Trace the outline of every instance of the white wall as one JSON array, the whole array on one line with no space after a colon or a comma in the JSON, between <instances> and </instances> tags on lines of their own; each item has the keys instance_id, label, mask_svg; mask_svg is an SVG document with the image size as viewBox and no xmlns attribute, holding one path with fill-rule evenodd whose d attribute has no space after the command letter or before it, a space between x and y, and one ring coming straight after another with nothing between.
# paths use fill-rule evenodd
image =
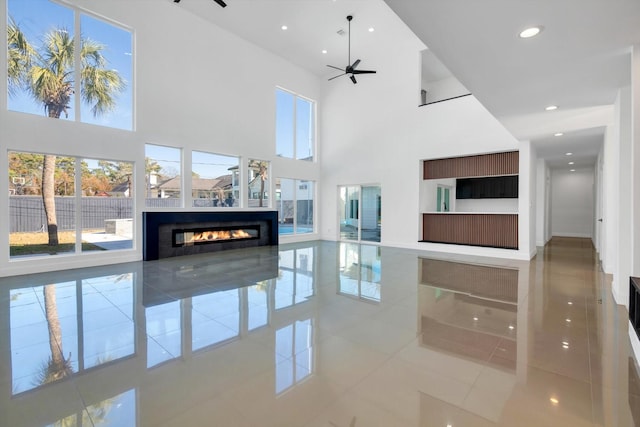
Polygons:
<instances>
[{"instance_id":1,"label":"white wall","mask_svg":"<svg viewBox=\"0 0 640 427\"><path fill-rule=\"evenodd\" d=\"M419 60L420 42L407 30L407 43L378 46L385 55L384 62L371 65L379 74L360 78L356 86L345 80L324 81L321 113L322 155L321 238L334 240L338 238L335 217L338 186L374 182L380 183L382 191L382 245L528 259L530 251L528 243L519 251L424 243L418 243L420 236L421 213L427 208L420 201L422 175L419 160L493 152L517 150L520 145L492 115L472 96L422 107L416 107L416 95L420 89ZM528 194L529 178L521 176L521 185L526 185L525 198ZM529 151L524 154L524 161L529 164ZM528 208L522 215L528 216Z\"/></svg>"},{"instance_id":2,"label":"white wall","mask_svg":"<svg viewBox=\"0 0 640 427\"><path fill-rule=\"evenodd\" d=\"M551 170L551 194L552 202L551 219L553 236L584 237L592 238L594 215L594 168L582 168L572 172L566 169Z\"/></svg>"},{"instance_id":3,"label":"white wall","mask_svg":"<svg viewBox=\"0 0 640 427\"><path fill-rule=\"evenodd\" d=\"M515 198L503 199L460 199L456 200L456 212L490 212L513 213L518 213L519 205L519 199Z\"/></svg>"},{"instance_id":4,"label":"white wall","mask_svg":"<svg viewBox=\"0 0 640 427\"><path fill-rule=\"evenodd\" d=\"M536 246L542 247L548 242L551 237L550 228L551 224L550 217L551 208L550 199L550 171L544 159L538 159L536 167L536 227Z\"/></svg>"},{"instance_id":5,"label":"white wall","mask_svg":"<svg viewBox=\"0 0 640 427\"><path fill-rule=\"evenodd\" d=\"M275 87L280 86L315 100L320 98L320 80L314 75L207 22L169 1L138 2L115 2L97 0L76 0L72 2L135 30L135 69L136 131L130 132L7 111L0 107L0 153L12 149L136 162L136 218L140 218L144 203L144 143L152 143L232 155L271 161L271 177L283 177L318 181L320 170L318 163L299 162L275 156ZM136 228L136 247L134 251L101 253L79 257L61 257L43 258L34 266L32 261L8 262L7 244L0 244L0 276L137 259L141 257L141 230L139 222ZM6 0L0 0L0 30L6 35ZM0 241L8 242L8 224L4 220L0 222ZM0 105L6 105L6 79L0 79ZM6 154L0 154L0 171L8 168ZM7 173L1 173L0 188L8 188ZM0 68L6 69L6 54L2 51ZM190 166L189 156L185 156L185 165ZM276 194L273 187L269 194ZM257 63L260 71L254 71Z\"/></svg>"}]
</instances>

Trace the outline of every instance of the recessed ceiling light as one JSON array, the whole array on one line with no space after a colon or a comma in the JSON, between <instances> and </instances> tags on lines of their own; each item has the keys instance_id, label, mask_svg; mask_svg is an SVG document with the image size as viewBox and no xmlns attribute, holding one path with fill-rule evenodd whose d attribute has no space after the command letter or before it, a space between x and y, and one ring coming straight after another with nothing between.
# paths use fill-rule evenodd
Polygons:
<instances>
[{"instance_id":1,"label":"recessed ceiling light","mask_svg":"<svg viewBox=\"0 0 640 427\"><path fill-rule=\"evenodd\" d=\"M322 51L323 54L327 54L327 50L325 49L323 50Z\"/></svg>"},{"instance_id":2,"label":"recessed ceiling light","mask_svg":"<svg viewBox=\"0 0 640 427\"><path fill-rule=\"evenodd\" d=\"M549 399L552 404L556 405L560 402L559 401L557 398L553 397L552 397Z\"/></svg>"},{"instance_id":3,"label":"recessed ceiling light","mask_svg":"<svg viewBox=\"0 0 640 427\"><path fill-rule=\"evenodd\" d=\"M557 132L559 133L555 133L554 136L558 137L560 136L562 136L565 135L561 132Z\"/></svg>"},{"instance_id":4,"label":"recessed ceiling light","mask_svg":"<svg viewBox=\"0 0 640 427\"><path fill-rule=\"evenodd\" d=\"M573 305L573 302L572 301L568 301L568 305Z\"/></svg>"},{"instance_id":5,"label":"recessed ceiling light","mask_svg":"<svg viewBox=\"0 0 640 427\"><path fill-rule=\"evenodd\" d=\"M557 109L559 107L555 105L550 105L545 108L546 111L552 111Z\"/></svg>"},{"instance_id":6,"label":"recessed ceiling light","mask_svg":"<svg viewBox=\"0 0 640 427\"><path fill-rule=\"evenodd\" d=\"M475 321L478 321L478 317L473 317L474 322Z\"/></svg>"},{"instance_id":7,"label":"recessed ceiling light","mask_svg":"<svg viewBox=\"0 0 640 427\"><path fill-rule=\"evenodd\" d=\"M543 27L539 26L535 26L537 27L531 27L524 30L520 32L519 37L522 38L529 38L533 37L537 35L541 32Z\"/></svg>"},{"instance_id":8,"label":"recessed ceiling light","mask_svg":"<svg viewBox=\"0 0 640 427\"><path fill-rule=\"evenodd\" d=\"M576 163L572 161L573 162L568 162L568 165L573 165Z\"/></svg>"},{"instance_id":9,"label":"recessed ceiling light","mask_svg":"<svg viewBox=\"0 0 640 427\"><path fill-rule=\"evenodd\" d=\"M510 330L514 330L514 326L513 325L509 325L508 327Z\"/></svg>"},{"instance_id":10,"label":"recessed ceiling light","mask_svg":"<svg viewBox=\"0 0 640 427\"><path fill-rule=\"evenodd\" d=\"M288 26L286 25L282 25L281 28L283 31L288 29Z\"/></svg>"},{"instance_id":11,"label":"recessed ceiling light","mask_svg":"<svg viewBox=\"0 0 640 427\"><path fill-rule=\"evenodd\" d=\"M565 152L565 155L570 156L574 153L571 152L567 152L566 154Z\"/></svg>"},{"instance_id":12,"label":"recessed ceiling light","mask_svg":"<svg viewBox=\"0 0 640 427\"><path fill-rule=\"evenodd\" d=\"M371 27L367 30L370 32L374 32L376 30L372 27Z\"/></svg>"},{"instance_id":13,"label":"recessed ceiling light","mask_svg":"<svg viewBox=\"0 0 640 427\"><path fill-rule=\"evenodd\" d=\"M571 169L570 172L575 172L576 170L575 169Z\"/></svg>"}]
</instances>

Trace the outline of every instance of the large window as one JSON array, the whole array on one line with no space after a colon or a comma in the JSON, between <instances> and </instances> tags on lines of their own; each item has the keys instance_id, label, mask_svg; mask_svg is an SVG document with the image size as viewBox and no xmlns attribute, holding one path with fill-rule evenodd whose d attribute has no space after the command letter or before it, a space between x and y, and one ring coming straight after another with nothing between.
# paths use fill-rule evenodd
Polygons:
<instances>
[{"instance_id":1,"label":"large window","mask_svg":"<svg viewBox=\"0 0 640 427\"><path fill-rule=\"evenodd\" d=\"M15 111L43 115L56 119L71 120L129 130L133 130L133 98L132 94L133 44L131 32L66 6L46 0L8 0L8 109ZM81 47L79 55L74 54L77 45ZM80 33L73 32L79 26Z\"/></svg>"},{"instance_id":2,"label":"large window","mask_svg":"<svg viewBox=\"0 0 640 427\"><path fill-rule=\"evenodd\" d=\"M145 203L146 207L182 207L182 185L181 176L182 164L181 157L182 153L179 148L169 147L150 144L145 144L145 170L146 198Z\"/></svg>"},{"instance_id":3,"label":"large window","mask_svg":"<svg viewBox=\"0 0 640 427\"><path fill-rule=\"evenodd\" d=\"M10 255L12 259L66 253L123 249L133 249L133 163L93 159L85 159L47 154L20 152L9 152L9 189Z\"/></svg>"},{"instance_id":4,"label":"large window","mask_svg":"<svg viewBox=\"0 0 640 427\"><path fill-rule=\"evenodd\" d=\"M238 157L228 156L204 152L192 151L192 205L195 207L237 207L239 199L239 186L238 182L239 162Z\"/></svg>"},{"instance_id":5,"label":"large window","mask_svg":"<svg viewBox=\"0 0 640 427\"><path fill-rule=\"evenodd\" d=\"M269 194L270 190L269 171L269 161L250 159L248 162L248 207L269 207L271 206Z\"/></svg>"},{"instance_id":6,"label":"large window","mask_svg":"<svg viewBox=\"0 0 640 427\"><path fill-rule=\"evenodd\" d=\"M313 220L314 212L314 181L276 178L276 192L277 206L279 213L279 234L299 234L312 233L314 230L314 224Z\"/></svg>"},{"instance_id":7,"label":"large window","mask_svg":"<svg viewBox=\"0 0 640 427\"><path fill-rule=\"evenodd\" d=\"M281 89L276 89L276 153L278 156L301 160L310 161L314 161L315 129L315 103L310 100Z\"/></svg>"}]
</instances>

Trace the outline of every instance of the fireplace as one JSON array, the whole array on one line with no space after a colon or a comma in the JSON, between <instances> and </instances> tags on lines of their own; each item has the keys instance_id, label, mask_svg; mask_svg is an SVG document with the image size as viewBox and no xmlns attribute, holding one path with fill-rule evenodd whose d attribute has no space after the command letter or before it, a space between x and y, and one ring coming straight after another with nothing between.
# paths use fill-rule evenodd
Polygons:
<instances>
[{"instance_id":1,"label":"fireplace","mask_svg":"<svg viewBox=\"0 0 640 427\"><path fill-rule=\"evenodd\" d=\"M176 229L172 230L173 236L173 247L178 247L196 245L214 244L219 242L245 240L260 239L260 227L257 225L247 225L245 226L221 227L210 227L191 229Z\"/></svg>"},{"instance_id":2,"label":"fireplace","mask_svg":"<svg viewBox=\"0 0 640 427\"><path fill-rule=\"evenodd\" d=\"M278 230L277 211L252 211L188 212L143 212L143 257L144 261L187 255L191 255L212 252L229 249L237 249L261 246L272 246L278 244Z\"/></svg>"}]
</instances>

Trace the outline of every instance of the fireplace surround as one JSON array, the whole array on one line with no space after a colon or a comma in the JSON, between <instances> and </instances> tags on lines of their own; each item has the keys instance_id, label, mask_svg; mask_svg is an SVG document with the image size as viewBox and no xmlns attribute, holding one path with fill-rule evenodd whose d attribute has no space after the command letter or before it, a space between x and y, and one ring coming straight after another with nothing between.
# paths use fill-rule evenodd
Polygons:
<instances>
[{"instance_id":1,"label":"fireplace surround","mask_svg":"<svg viewBox=\"0 0 640 427\"><path fill-rule=\"evenodd\" d=\"M208 212L143 212L143 259L146 261L172 257L212 252L229 249L236 249L260 246L271 246L278 245L278 232L277 211L240 211Z\"/></svg>"}]
</instances>

